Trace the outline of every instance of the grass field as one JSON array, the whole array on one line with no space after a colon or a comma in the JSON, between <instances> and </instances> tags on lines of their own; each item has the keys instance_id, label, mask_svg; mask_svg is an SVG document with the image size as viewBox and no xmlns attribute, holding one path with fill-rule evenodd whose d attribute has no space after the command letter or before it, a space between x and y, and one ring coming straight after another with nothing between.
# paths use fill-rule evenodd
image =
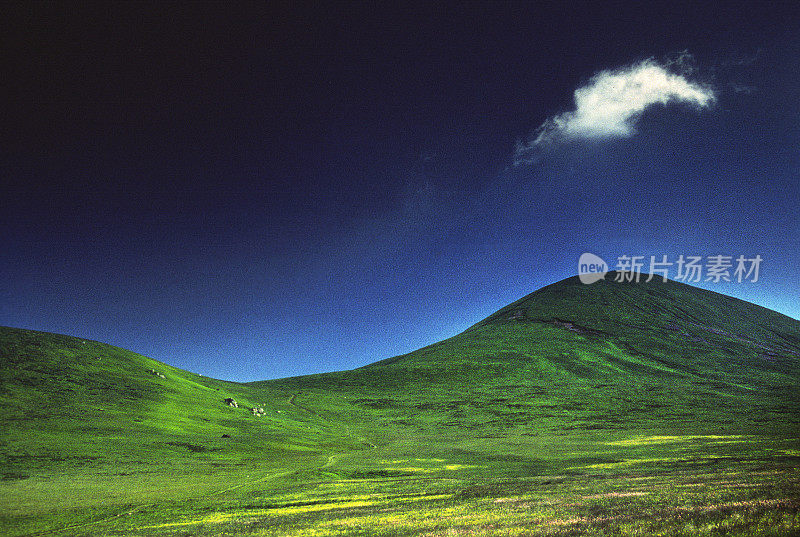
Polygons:
<instances>
[{"instance_id":1,"label":"grass field","mask_svg":"<svg viewBox=\"0 0 800 537\"><path fill-rule=\"evenodd\" d=\"M585 287L572 278L544 288L503 309L459 335L415 352L351 371L244 384L209 379L109 345L59 335L8 328L0 329L0 422L0 535L800 535L800 322L754 305L677 283L619 284L608 281Z\"/></svg>"}]
</instances>

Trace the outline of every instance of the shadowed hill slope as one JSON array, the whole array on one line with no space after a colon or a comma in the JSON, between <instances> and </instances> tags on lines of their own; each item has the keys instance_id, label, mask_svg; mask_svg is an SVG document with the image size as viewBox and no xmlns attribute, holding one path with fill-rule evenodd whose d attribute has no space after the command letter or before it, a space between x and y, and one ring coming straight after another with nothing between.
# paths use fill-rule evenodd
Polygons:
<instances>
[{"instance_id":1,"label":"shadowed hill slope","mask_svg":"<svg viewBox=\"0 0 800 537\"><path fill-rule=\"evenodd\" d=\"M800 357L800 334L798 321L773 311L739 299L673 281L662 282L659 277L650 282L617 282L613 279L617 273L611 272L606 279L591 285L584 285L575 277L547 286L505 307L472 328L511 321L547 322L554 323L568 319L578 331L583 327L609 336L633 339L637 335L647 334L650 339L657 339L667 332L678 332L697 339L709 334L717 335L778 357Z\"/></svg>"},{"instance_id":2,"label":"shadowed hill slope","mask_svg":"<svg viewBox=\"0 0 800 537\"><path fill-rule=\"evenodd\" d=\"M648 282L616 282L612 271L605 280L586 286L574 277L546 286L499 310L455 338L480 340L494 333L502 341L504 334L531 328L547 332L553 328L575 334L574 341L589 340L599 343L612 342L643 355L654 354L660 349L682 358L683 366L691 369L691 363L698 354L720 355L720 366L751 368L797 374L800 357L800 322L773 311L735 298L672 281L663 282L658 279ZM385 365L396 362L421 360L420 350L407 355L378 362L367 367ZM724 360L723 355L737 356L738 360ZM426 349L443 345L439 343Z\"/></svg>"}]
</instances>

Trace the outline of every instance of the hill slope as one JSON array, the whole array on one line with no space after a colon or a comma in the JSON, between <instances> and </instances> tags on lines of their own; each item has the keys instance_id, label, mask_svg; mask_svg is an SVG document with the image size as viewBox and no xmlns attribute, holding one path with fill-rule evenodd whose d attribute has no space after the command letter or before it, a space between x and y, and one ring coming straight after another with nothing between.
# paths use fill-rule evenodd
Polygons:
<instances>
[{"instance_id":1,"label":"hill slope","mask_svg":"<svg viewBox=\"0 0 800 537\"><path fill-rule=\"evenodd\" d=\"M605 281L585 286L575 277L547 286L502 309L457 336L405 355L383 360L354 371L256 383L277 388L372 393L380 402L362 403L396 411L400 420L427 408L438 410L430 420L491 428L494 423L508 431L509 421L528 428L596 428L699 427L707 431L762 423L797 431L800 408L796 389L800 382L800 322L748 302L676 282L617 283L612 272ZM479 401L493 400L483 411Z\"/></svg>"},{"instance_id":2,"label":"hill slope","mask_svg":"<svg viewBox=\"0 0 800 537\"><path fill-rule=\"evenodd\" d=\"M14 478L54 468L61 470L150 458L155 463L191 456L193 461L224 450L228 453L305 449L325 443L317 428L310 432L307 415L298 419L298 410L286 402L268 399L268 394L240 384L212 379L176 368L124 349L93 341L55 334L0 327L0 396L3 402L0 417L4 437L0 451L3 477ZM237 443L232 451L223 434ZM263 416L254 416L251 408L263 409ZM239 405L234 408L224 401L230 397Z\"/></svg>"},{"instance_id":3,"label":"hill slope","mask_svg":"<svg viewBox=\"0 0 800 537\"><path fill-rule=\"evenodd\" d=\"M784 315L741 300L673 281L631 282L615 282L613 271L606 279L591 285L581 284L577 277L569 278L538 290L496 312L458 336L459 340L479 341L491 337L496 341L504 341L521 331L528 334L538 331L547 334L569 332L573 336L569 342L590 341L597 343L614 343L635 355L650 357L656 361L669 355L677 368L692 371L699 354L713 361L715 356L721 357L714 367L740 369L749 366L748 376L754 369L797 377L800 354L800 323ZM398 361L410 362L423 360L418 352L379 362L373 365L384 365ZM736 356L734 362L721 355ZM754 356L762 359L749 360Z\"/></svg>"}]
</instances>

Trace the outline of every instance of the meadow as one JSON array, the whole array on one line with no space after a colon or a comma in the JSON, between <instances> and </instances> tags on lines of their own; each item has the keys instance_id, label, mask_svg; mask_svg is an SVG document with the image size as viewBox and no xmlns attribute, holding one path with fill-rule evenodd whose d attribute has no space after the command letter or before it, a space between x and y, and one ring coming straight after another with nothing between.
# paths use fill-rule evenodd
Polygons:
<instances>
[{"instance_id":1,"label":"meadow","mask_svg":"<svg viewBox=\"0 0 800 537\"><path fill-rule=\"evenodd\" d=\"M0 329L3 438L0 442L0 535L299 535L800 535L800 323L751 304L675 283L636 286L604 282L592 287L577 285L573 278L537 291L454 337L415 352L350 371L241 384L210 379L110 345L60 335L7 328Z\"/></svg>"}]
</instances>

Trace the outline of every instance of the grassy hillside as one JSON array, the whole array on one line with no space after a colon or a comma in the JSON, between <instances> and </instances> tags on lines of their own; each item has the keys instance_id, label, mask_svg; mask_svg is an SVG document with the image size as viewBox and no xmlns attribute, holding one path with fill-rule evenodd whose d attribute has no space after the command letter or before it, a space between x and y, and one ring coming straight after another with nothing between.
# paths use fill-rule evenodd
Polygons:
<instances>
[{"instance_id":1,"label":"grassy hillside","mask_svg":"<svg viewBox=\"0 0 800 537\"><path fill-rule=\"evenodd\" d=\"M675 535L793 535L800 531L800 322L755 305L674 282L626 284L606 280L586 287L573 278L539 289L447 341L350 371L244 384L209 379L109 345L59 335L0 327L0 425L0 533L4 535L335 535L499 535L652 534Z\"/></svg>"},{"instance_id":2,"label":"grassy hillside","mask_svg":"<svg viewBox=\"0 0 800 537\"><path fill-rule=\"evenodd\" d=\"M668 428L715 432L760 426L789 433L799 431L800 322L747 302L675 282L617 283L610 279L587 286L574 277L543 288L502 309L457 336L406 355L387 359L354 371L258 383L272 388L318 390L321 396L336 391L345 397L350 390L361 394L360 406L382 410L378 419L390 415L407 420L425 414L438 424L454 423L456 429L480 427L484 433L493 429L526 428L556 430L572 430ZM376 400L362 397L370 392Z\"/></svg>"},{"instance_id":3,"label":"grassy hillside","mask_svg":"<svg viewBox=\"0 0 800 537\"><path fill-rule=\"evenodd\" d=\"M2 468L6 475L20 474L52 466L77 468L113 456L113 460L155 456L172 457L177 453L203 453L223 448L226 434L244 450L272 446L279 450L303 449L310 444L316 446L324 444L326 436L317 429L310 429L307 417L300 419L296 408L283 401L270 400L262 393L237 383L215 380L175 368L132 352L105 344L60 335L8 328L0 328L0 359L2 363L3 420L6 445L13 445L20 454L9 456ZM204 448L190 446L186 438L202 440ZM264 415L255 417L250 408L264 409ZM229 397L239 405L235 409L224 402ZM241 446L242 442L252 442L258 437L257 444Z\"/></svg>"},{"instance_id":4,"label":"grassy hillside","mask_svg":"<svg viewBox=\"0 0 800 537\"><path fill-rule=\"evenodd\" d=\"M352 444L336 427L304 412L285 399L273 399L268 392L187 372L114 346L67 336L9 328L0 328L0 394L2 398L0 454L0 510L0 534L25 534L31 528L60 527L105 513L116 513L132 503L182 499L216 492L237 484L255 469L262 473L291 466L296 458L327 457L329 452ZM239 407L229 406L224 400L233 398ZM264 409L256 417L251 409Z\"/></svg>"}]
</instances>

